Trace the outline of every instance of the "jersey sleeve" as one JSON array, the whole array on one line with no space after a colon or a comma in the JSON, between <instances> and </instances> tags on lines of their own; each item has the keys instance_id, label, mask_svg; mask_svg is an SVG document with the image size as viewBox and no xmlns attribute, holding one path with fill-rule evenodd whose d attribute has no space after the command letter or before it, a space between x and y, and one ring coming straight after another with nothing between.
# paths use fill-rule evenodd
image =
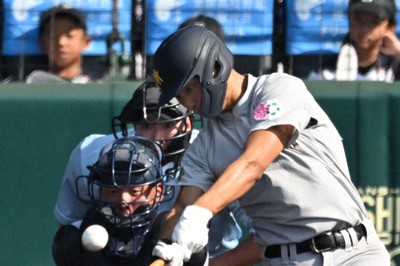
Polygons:
<instances>
[{"instance_id":1,"label":"jersey sleeve","mask_svg":"<svg viewBox=\"0 0 400 266\"><path fill-rule=\"evenodd\" d=\"M87 203L84 203L78 199L76 191L75 181L78 176L85 173L81 173L81 150L80 148L82 143L80 143L72 152L66 167L60 189L54 209L54 215L57 220L60 224L70 224L74 222L82 219L87 210L91 205Z\"/></svg>"},{"instance_id":2,"label":"jersey sleeve","mask_svg":"<svg viewBox=\"0 0 400 266\"><path fill-rule=\"evenodd\" d=\"M268 76L264 82L258 85L256 83L255 92L253 95L251 106L251 126L250 131L270 128L279 125L291 125L295 128L292 140L296 139L299 133L305 128L306 128L311 118L311 111L313 99L302 80L292 76L284 74L273 74Z\"/></svg>"},{"instance_id":3,"label":"jersey sleeve","mask_svg":"<svg viewBox=\"0 0 400 266\"><path fill-rule=\"evenodd\" d=\"M54 210L54 216L60 224L70 224L77 221L82 220L87 210L93 206L89 203L83 202L77 197L76 182L77 177L88 175L89 173L87 166L95 163L98 158L101 148L103 147L115 138L111 135L104 135L94 134L87 137L78 144L71 153L66 167ZM86 186L80 186L80 190L79 192L80 196L87 194Z\"/></svg>"}]
</instances>

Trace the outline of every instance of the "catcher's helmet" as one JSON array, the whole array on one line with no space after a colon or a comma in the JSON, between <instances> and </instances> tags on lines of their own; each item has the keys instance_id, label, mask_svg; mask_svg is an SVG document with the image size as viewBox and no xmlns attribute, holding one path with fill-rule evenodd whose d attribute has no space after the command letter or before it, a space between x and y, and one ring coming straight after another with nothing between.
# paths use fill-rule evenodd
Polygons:
<instances>
[{"instance_id":1,"label":"catcher's helmet","mask_svg":"<svg viewBox=\"0 0 400 266\"><path fill-rule=\"evenodd\" d=\"M141 84L135 91L130 101L124 106L120 115L112 118L112 128L115 137L118 138L118 132L122 132L122 136L127 137L129 124L133 124L133 126L140 124L153 124L168 123L182 121L183 127L180 127L177 133L172 137L161 139L154 139L155 142L160 143L163 141L170 143L163 151L164 157L163 166L166 173L164 181L167 186L165 190L165 201L168 195L169 200L175 197L174 188L176 183L179 179L180 171L180 162L185 151L189 145L194 122L193 114L187 111L188 110L175 99L177 98L172 98L159 108L158 106L159 98L161 93L160 89L154 81L148 80ZM189 117L192 128L187 128L186 119Z\"/></svg>"},{"instance_id":2,"label":"catcher's helmet","mask_svg":"<svg viewBox=\"0 0 400 266\"><path fill-rule=\"evenodd\" d=\"M162 158L162 153L158 145L150 140L145 139L138 137L129 137L116 140L103 148L97 161L91 168L90 178L97 182L107 185L118 187L144 185L160 181L159 179L162 178L161 166Z\"/></svg>"},{"instance_id":3,"label":"catcher's helmet","mask_svg":"<svg viewBox=\"0 0 400 266\"><path fill-rule=\"evenodd\" d=\"M97 211L104 219L104 225L108 232L116 241L112 241L108 243L109 251L118 256L130 256L138 254L155 218L158 206L162 199L162 189L155 189L155 186L163 183L163 175L161 165L162 157L162 153L158 145L152 141L137 137L129 137L116 140L110 144L103 148L97 161L91 168L91 171L87 179L89 196L96 205ZM130 202L123 201L118 197L112 202L101 197L101 191L106 188L116 189L129 188L140 188L139 191L152 187L156 191L152 197L148 196L145 200L139 196L137 200ZM115 210L119 206L123 206L129 210L131 205L138 207L133 212L129 211L129 215L120 216ZM121 251L116 247L118 241L129 242L133 243Z\"/></svg>"},{"instance_id":4,"label":"catcher's helmet","mask_svg":"<svg viewBox=\"0 0 400 266\"><path fill-rule=\"evenodd\" d=\"M135 125L140 124L167 123L182 121L185 126L186 124L186 118L189 117L192 123L193 117L191 113L174 98L169 100L159 108L158 107L159 98L161 93L160 89L154 82L146 81L140 87L136 89L131 99L124 107L120 115L113 118L112 123L113 135L118 139L118 132L121 131L124 137L128 137L128 125L131 124ZM183 153L189 145L192 129L184 127L174 136L163 140L164 141L171 141L171 143L166 150L163 151L166 162L174 162L175 166L179 164ZM159 142L160 140L153 140Z\"/></svg>"},{"instance_id":5,"label":"catcher's helmet","mask_svg":"<svg viewBox=\"0 0 400 266\"><path fill-rule=\"evenodd\" d=\"M202 92L201 115L209 118L216 117L221 112L227 85L227 80L231 72L233 63L233 56L223 41L218 38L214 33L201 26L188 26L178 30L165 39L158 48L155 53L153 59L153 75L157 85L161 87L160 106L167 102L182 91L185 85L193 78L198 76L203 88Z\"/></svg>"}]
</instances>

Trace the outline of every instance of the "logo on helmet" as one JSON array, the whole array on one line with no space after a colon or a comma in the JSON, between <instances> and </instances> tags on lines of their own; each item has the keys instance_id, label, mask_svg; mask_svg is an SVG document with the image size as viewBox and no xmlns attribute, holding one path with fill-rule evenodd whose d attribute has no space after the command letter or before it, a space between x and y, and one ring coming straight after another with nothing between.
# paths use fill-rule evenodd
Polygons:
<instances>
[{"instance_id":1,"label":"logo on helmet","mask_svg":"<svg viewBox=\"0 0 400 266\"><path fill-rule=\"evenodd\" d=\"M153 70L153 76L155 80L157 85L160 86L162 85L163 81L163 80L159 75L158 71L157 70Z\"/></svg>"}]
</instances>

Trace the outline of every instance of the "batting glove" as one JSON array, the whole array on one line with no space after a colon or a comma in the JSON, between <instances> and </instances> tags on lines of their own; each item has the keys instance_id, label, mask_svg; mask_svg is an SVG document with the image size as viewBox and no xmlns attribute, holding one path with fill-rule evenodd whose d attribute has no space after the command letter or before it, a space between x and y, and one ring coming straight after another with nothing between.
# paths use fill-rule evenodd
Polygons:
<instances>
[{"instance_id":1,"label":"batting glove","mask_svg":"<svg viewBox=\"0 0 400 266\"><path fill-rule=\"evenodd\" d=\"M187 249L192 253L196 253L200 251L207 245L208 241L208 225L209 221L212 217L212 212L205 208L195 205L190 205L185 208L177 224L174 229L172 236L172 240L177 243L181 245Z\"/></svg>"},{"instance_id":2,"label":"batting glove","mask_svg":"<svg viewBox=\"0 0 400 266\"><path fill-rule=\"evenodd\" d=\"M187 262L190 258L191 254L189 250L188 250L182 246L176 243L168 244L163 241L158 241L155 247L153 248L152 255L161 258L167 262L166 266L182 266L184 262Z\"/></svg>"}]
</instances>

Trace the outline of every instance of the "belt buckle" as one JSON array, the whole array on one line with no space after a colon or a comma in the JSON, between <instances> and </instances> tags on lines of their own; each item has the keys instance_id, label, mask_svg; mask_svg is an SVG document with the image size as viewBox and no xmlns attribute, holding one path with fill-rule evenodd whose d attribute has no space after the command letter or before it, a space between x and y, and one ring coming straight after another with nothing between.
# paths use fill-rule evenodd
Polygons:
<instances>
[{"instance_id":1,"label":"belt buckle","mask_svg":"<svg viewBox=\"0 0 400 266\"><path fill-rule=\"evenodd\" d=\"M311 238L310 243L310 247L312 251L316 253L320 253L331 250L333 248L331 247L324 248L322 249L318 249L316 246L315 240L316 238L320 238L326 236L332 235L332 232L327 232L327 233L319 235L313 238Z\"/></svg>"}]
</instances>

